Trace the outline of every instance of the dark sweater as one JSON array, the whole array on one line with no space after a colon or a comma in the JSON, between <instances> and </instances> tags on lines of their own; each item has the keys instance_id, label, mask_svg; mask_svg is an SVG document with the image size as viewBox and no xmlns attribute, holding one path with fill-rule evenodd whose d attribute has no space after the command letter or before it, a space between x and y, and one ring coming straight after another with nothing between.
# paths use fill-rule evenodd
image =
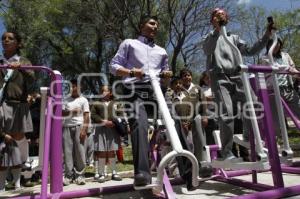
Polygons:
<instances>
[{"instance_id":1,"label":"dark sweater","mask_svg":"<svg viewBox=\"0 0 300 199\"><path fill-rule=\"evenodd\" d=\"M7 102L27 102L27 98L28 94L30 94L32 90L34 81L35 81L34 71L30 70L14 70L13 74L9 80L8 81L4 90L4 98L3 100ZM23 64L24 65L28 66L32 63L27 59L23 57L20 58L21 68ZM4 81L5 74L4 70L0 70L0 87L2 88Z\"/></svg>"}]
</instances>

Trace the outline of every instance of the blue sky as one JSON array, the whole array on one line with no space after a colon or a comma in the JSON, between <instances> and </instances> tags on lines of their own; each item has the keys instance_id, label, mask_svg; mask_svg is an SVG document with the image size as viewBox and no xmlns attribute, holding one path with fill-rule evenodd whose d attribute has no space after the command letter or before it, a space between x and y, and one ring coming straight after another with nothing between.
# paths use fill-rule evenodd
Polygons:
<instances>
[{"instance_id":1,"label":"blue sky","mask_svg":"<svg viewBox=\"0 0 300 199\"><path fill-rule=\"evenodd\" d=\"M282 11L298 9L300 8L300 0L237 0L237 3L240 4L244 4L252 6L253 5L258 5L263 7L270 11Z\"/></svg>"}]
</instances>

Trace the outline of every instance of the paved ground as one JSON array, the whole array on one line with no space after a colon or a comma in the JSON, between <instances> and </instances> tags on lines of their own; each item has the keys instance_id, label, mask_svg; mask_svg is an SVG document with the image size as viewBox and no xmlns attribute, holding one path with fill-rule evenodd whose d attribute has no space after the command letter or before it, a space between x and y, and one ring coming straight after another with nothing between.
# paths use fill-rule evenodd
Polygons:
<instances>
[{"instance_id":1,"label":"paved ground","mask_svg":"<svg viewBox=\"0 0 300 199\"><path fill-rule=\"evenodd\" d=\"M173 187L177 199L195 199L193 198L202 199L218 199L241 195L251 193L254 191L250 190L246 190L242 188L215 181L207 181L202 184L200 188L194 191L188 192L184 185L177 185ZM108 181L100 185L98 182L93 182L91 178L86 185L80 186L73 184L64 188L65 191L73 191L83 189L87 189L118 185L125 184L133 184L133 179L129 178L125 178L120 182L112 181ZM93 197L85 197L88 198L92 198L115 199L135 199L148 198L146 192L136 191L130 191L121 193L100 195ZM0 194L0 198L7 198L27 193L38 193L40 190L40 186L36 186L32 188L26 188L20 193L7 192L2 194ZM291 186L295 185L300 184L300 176L292 174L285 174L284 179L286 186ZM259 181L267 184L272 185L272 181L270 173L259 174ZM239 178L246 180L250 180L252 176L248 175ZM296 197L292 197L293 199L300 198L300 196Z\"/></svg>"}]
</instances>

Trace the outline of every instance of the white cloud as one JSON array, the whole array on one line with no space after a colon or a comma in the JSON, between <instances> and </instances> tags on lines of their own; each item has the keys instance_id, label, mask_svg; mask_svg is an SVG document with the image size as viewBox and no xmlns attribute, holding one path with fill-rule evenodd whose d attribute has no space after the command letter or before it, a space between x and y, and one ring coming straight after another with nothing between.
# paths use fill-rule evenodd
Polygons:
<instances>
[{"instance_id":1,"label":"white cloud","mask_svg":"<svg viewBox=\"0 0 300 199\"><path fill-rule=\"evenodd\" d=\"M243 4L248 4L252 1L250 0L238 0L237 4L240 4L238 5Z\"/></svg>"}]
</instances>

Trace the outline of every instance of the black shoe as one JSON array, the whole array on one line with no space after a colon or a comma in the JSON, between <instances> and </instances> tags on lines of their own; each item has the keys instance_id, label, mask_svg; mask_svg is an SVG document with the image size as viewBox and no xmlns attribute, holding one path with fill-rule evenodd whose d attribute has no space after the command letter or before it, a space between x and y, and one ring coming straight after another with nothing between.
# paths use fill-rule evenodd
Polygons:
<instances>
[{"instance_id":1,"label":"black shoe","mask_svg":"<svg viewBox=\"0 0 300 199\"><path fill-rule=\"evenodd\" d=\"M199 170L199 176L202 178L207 178L212 176L213 172L213 168L210 166L203 166L205 167L200 167Z\"/></svg>"},{"instance_id":2,"label":"black shoe","mask_svg":"<svg viewBox=\"0 0 300 199\"><path fill-rule=\"evenodd\" d=\"M111 179L115 181L122 181L122 177L118 174L112 174L112 178Z\"/></svg>"},{"instance_id":3,"label":"black shoe","mask_svg":"<svg viewBox=\"0 0 300 199\"><path fill-rule=\"evenodd\" d=\"M29 180L22 184L23 187L33 187L37 184L36 183Z\"/></svg>"},{"instance_id":4,"label":"black shoe","mask_svg":"<svg viewBox=\"0 0 300 199\"><path fill-rule=\"evenodd\" d=\"M190 181L189 179L186 183L186 187L188 191L193 191L200 188L202 182L199 182L199 185L195 187L195 186L192 185L192 178Z\"/></svg>"},{"instance_id":5,"label":"black shoe","mask_svg":"<svg viewBox=\"0 0 300 199\"><path fill-rule=\"evenodd\" d=\"M149 184L151 184L151 178L150 178L145 175L141 173L137 174L135 174L134 179L134 186L145 186Z\"/></svg>"},{"instance_id":6,"label":"black shoe","mask_svg":"<svg viewBox=\"0 0 300 199\"><path fill-rule=\"evenodd\" d=\"M199 186L196 187L192 186L187 186L187 190L189 191L193 191L199 188Z\"/></svg>"}]
</instances>

